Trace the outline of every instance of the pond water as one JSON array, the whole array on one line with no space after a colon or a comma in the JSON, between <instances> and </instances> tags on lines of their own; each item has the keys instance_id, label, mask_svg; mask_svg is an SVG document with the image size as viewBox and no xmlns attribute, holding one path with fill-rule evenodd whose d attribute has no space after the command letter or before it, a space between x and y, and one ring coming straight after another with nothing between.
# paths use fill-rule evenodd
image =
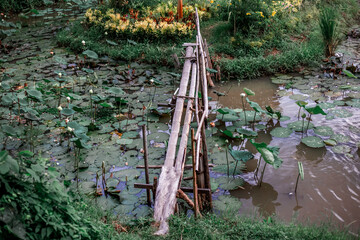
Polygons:
<instances>
[{"instance_id":1,"label":"pond water","mask_svg":"<svg viewBox=\"0 0 360 240\"><path fill-rule=\"evenodd\" d=\"M343 145L349 147L348 154L336 153L328 146L317 149L308 147L301 142L302 134L294 132L287 138L279 138L271 136L270 132L276 127L286 127L288 123L297 120L299 108L290 96L301 94L299 90L287 90L288 96L278 96L279 91L284 91L282 87L272 83L270 77L246 81L225 83L216 87L214 90L227 93L227 95L220 97L219 101L211 101L212 106L235 108L242 108L240 95L245 87L254 91L257 95L249 97L261 106L269 105L274 109L280 110L282 114L291 118L290 120L273 124L258 132L257 142L264 142L272 146L280 147L280 156L284 161L279 169L267 167L261 187L257 186L253 176L258 161L254 159L246 163L247 167L243 176L246 181L243 189L231 191L231 195L240 199L243 205L240 212L250 214L256 212L265 217L275 215L281 219L288 220L295 219L304 222L309 221L326 221L330 219L342 226L350 227L355 233L360 226L360 173L359 148L355 145L360 139L360 109L342 106L334 107L348 110L353 114L351 117L326 120L325 116L319 115L313 116L312 120L315 126L328 126L332 128L335 136L341 134L347 136ZM299 182L298 190L295 196L294 191L298 171L298 160L303 163L305 174L304 180ZM255 153L255 148L248 142L245 147ZM331 97L331 101L344 99L341 97ZM213 94L213 99L217 99L217 95ZM310 130L308 135L315 135ZM337 85L337 80L331 80Z\"/></svg>"}]
</instances>

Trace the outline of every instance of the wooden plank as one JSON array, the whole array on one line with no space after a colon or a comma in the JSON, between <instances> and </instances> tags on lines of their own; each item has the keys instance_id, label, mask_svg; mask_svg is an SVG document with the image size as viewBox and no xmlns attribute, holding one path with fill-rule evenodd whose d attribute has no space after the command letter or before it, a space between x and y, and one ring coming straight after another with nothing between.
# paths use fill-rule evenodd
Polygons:
<instances>
[{"instance_id":1,"label":"wooden plank","mask_svg":"<svg viewBox=\"0 0 360 240\"><path fill-rule=\"evenodd\" d=\"M134 188L147 189L153 189L153 184L136 183L134 183ZM192 193L194 192L193 188L189 187L182 187L180 188L183 192ZM199 193L203 194L211 192L211 190L206 188L198 188L198 193Z\"/></svg>"},{"instance_id":2,"label":"wooden plank","mask_svg":"<svg viewBox=\"0 0 360 240\"><path fill-rule=\"evenodd\" d=\"M145 176L146 184L148 184L150 183L149 178L148 155L147 138L146 124L142 126L143 142L144 156L145 172ZM148 189L146 190L147 196L147 200L148 206L151 206L151 201L150 190Z\"/></svg>"},{"instance_id":3,"label":"wooden plank","mask_svg":"<svg viewBox=\"0 0 360 240\"><path fill-rule=\"evenodd\" d=\"M197 47L198 44L196 43L185 43L181 46L186 47Z\"/></svg>"},{"instance_id":4,"label":"wooden plank","mask_svg":"<svg viewBox=\"0 0 360 240\"><path fill-rule=\"evenodd\" d=\"M163 165L149 165L148 168L151 169L159 169L163 167ZM184 167L184 169L192 169L192 165L188 164L187 163ZM138 169L143 169L146 167L143 165L139 165L135 167ZM216 165L212 164L209 164L209 167L213 167Z\"/></svg>"}]
</instances>

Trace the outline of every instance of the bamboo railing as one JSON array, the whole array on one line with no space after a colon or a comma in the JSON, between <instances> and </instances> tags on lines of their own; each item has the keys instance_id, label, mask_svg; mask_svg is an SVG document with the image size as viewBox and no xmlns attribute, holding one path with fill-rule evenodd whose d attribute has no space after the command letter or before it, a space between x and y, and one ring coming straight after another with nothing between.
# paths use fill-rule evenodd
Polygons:
<instances>
[{"instance_id":1,"label":"bamboo railing","mask_svg":"<svg viewBox=\"0 0 360 240\"><path fill-rule=\"evenodd\" d=\"M196 17L197 39L196 43L186 43L183 45L186 49L185 60L179 88L173 99L175 99L175 107L172 120L171 134L168 143L168 147L164 163L161 167L161 173L159 179L154 179L154 184L150 184L147 175L146 178L146 184L135 184L135 188L147 188L148 202L150 201L150 190L152 190L155 198L154 209L154 220L159 223L159 228L155 234L158 235L164 235L170 230L167 221L170 216L174 214L177 203L177 197L186 201L190 207L194 209L195 216L201 216L200 210L212 210L212 200L209 169L208 157L205 132L207 121L209 105L208 102L208 85L213 86L210 74L207 73L206 68L209 68L210 60L207 47L201 35L198 13L196 8ZM181 187L182 181L193 180L193 188L187 188ZM145 172L148 176L148 168L158 168L161 166L149 166L146 157L144 166L137 166L140 168L145 168ZM192 169L193 177L184 179L183 177L184 169ZM192 121L197 122L198 126L196 131L190 127ZM143 129L144 141L144 149L147 149L146 142L146 129ZM192 164L185 164L187 155L191 156L192 160ZM188 149L188 140L191 132L191 149ZM193 201L184 192L189 192L193 193ZM181 125L182 129L180 142L177 146ZM188 100L184 111L185 103L185 99ZM201 99L199 99L199 93L201 93Z\"/></svg>"}]
</instances>

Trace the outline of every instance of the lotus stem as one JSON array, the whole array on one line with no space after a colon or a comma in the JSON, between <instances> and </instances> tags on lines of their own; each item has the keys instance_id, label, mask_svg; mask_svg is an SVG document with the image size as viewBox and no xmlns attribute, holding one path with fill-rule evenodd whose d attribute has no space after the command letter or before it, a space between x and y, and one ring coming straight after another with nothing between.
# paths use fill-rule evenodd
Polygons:
<instances>
[{"instance_id":1,"label":"lotus stem","mask_svg":"<svg viewBox=\"0 0 360 240\"><path fill-rule=\"evenodd\" d=\"M264 174L266 166L267 166L267 165L266 161L265 164L261 174L260 183L259 181L259 186L260 188L263 180L263 178Z\"/></svg>"},{"instance_id":2,"label":"lotus stem","mask_svg":"<svg viewBox=\"0 0 360 240\"><path fill-rule=\"evenodd\" d=\"M297 191L298 183L300 175L300 172L297 177L296 185L295 187L295 191L294 191L296 195Z\"/></svg>"},{"instance_id":3,"label":"lotus stem","mask_svg":"<svg viewBox=\"0 0 360 240\"><path fill-rule=\"evenodd\" d=\"M58 106L60 106L61 102L61 83L60 81L59 93L59 97Z\"/></svg>"},{"instance_id":4,"label":"lotus stem","mask_svg":"<svg viewBox=\"0 0 360 240\"><path fill-rule=\"evenodd\" d=\"M229 169L228 149L226 150L226 160L227 160L227 175L229 177L229 172L230 170ZM228 147L227 147L228 148Z\"/></svg>"},{"instance_id":5,"label":"lotus stem","mask_svg":"<svg viewBox=\"0 0 360 240\"><path fill-rule=\"evenodd\" d=\"M241 97L242 101L243 111L244 112L245 124L247 123L246 114L244 101L244 97Z\"/></svg>"},{"instance_id":6,"label":"lotus stem","mask_svg":"<svg viewBox=\"0 0 360 240\"><path fill-rule=\"evenodd\" d=\"M257 166L257 167L254 174L254 179L256 177L257 179L258 171L259 170L261 163L262 157L261 155L258 161Z\"/></svg>"},{"instance_id":7,"label":"lotus stem","mask_svg":"<svg viewBox=\"0 0 360 240\"><path fill-rule=\"evenodd\" d=\"M253 125L253 131L255 127L255 121L256 115L256 111L254 112Z\"/></svg>"},{"instance_id":8,"label":"lotus stem","mask_svg":"<svg viewBox=\"0 0 360 240\"><path fill-rule=\"evenodd\" d=\"M304 117L302 120L302 136L303 138L304 130Z\"/></svg>"},{"instance_id":9,"label":"lotus stem","mask_svg":"<svg viewBox=\"0 0 360 240\"><path fill-rule=\"evenodd\" d=\"M300 106L298 113L298 119L299 121L301 108Z\"/></svg>"},{"instance_id":10,"label":"lotus stem","mask_svg":"<svg viewBox=\"0 0 360 240\"><path fill-rule=\"evenodd\" d=\"M306 131L307 133L309 126L309 122L310 124L312 114L310 114L309 117L307 126Z\"/></svg>"},{"instance_id":11,"label":"lotus stem","mask_svg":"<svg viewBox=\"0 0 360 240\"><path fill-rule=\"evenodd\" d=\"M237 166L238 162L237 160L235 166L233 173L233 178L234 178Z\"/></svg>"}]
</instances>

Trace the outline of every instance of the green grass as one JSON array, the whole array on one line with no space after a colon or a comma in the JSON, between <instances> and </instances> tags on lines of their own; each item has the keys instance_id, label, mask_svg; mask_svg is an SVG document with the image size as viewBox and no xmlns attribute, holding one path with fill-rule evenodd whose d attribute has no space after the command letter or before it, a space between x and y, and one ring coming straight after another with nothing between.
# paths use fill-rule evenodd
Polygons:
<instances>
[{"instance_id":1,"label":"green grass","mask_svg":"<svg viewBox=\"0 0 360 240\"><path fill-rule=\"evenodd\" d=\"M180 57L183 47L181 47L181 43L175 43L171 42L167 43L160 43L140 42L135 45L125 40L117 40L118 46L113 46L107 43L105 39L110 39L114 41L110 36L106 37L104 31L96 26L84 29L83 25L78 22L74 22L70 29L71 30L62 30L57 35L57 41L60 46L64 46L73 51L79 53L85 49L82 44L83 39L86 43L86 47L102 56L108 56L113 59L120 60L128 62L141 61L148 63L155 64L173 66L173 60L171 55L175 53Z\"/></svg>"}]
</instances>

